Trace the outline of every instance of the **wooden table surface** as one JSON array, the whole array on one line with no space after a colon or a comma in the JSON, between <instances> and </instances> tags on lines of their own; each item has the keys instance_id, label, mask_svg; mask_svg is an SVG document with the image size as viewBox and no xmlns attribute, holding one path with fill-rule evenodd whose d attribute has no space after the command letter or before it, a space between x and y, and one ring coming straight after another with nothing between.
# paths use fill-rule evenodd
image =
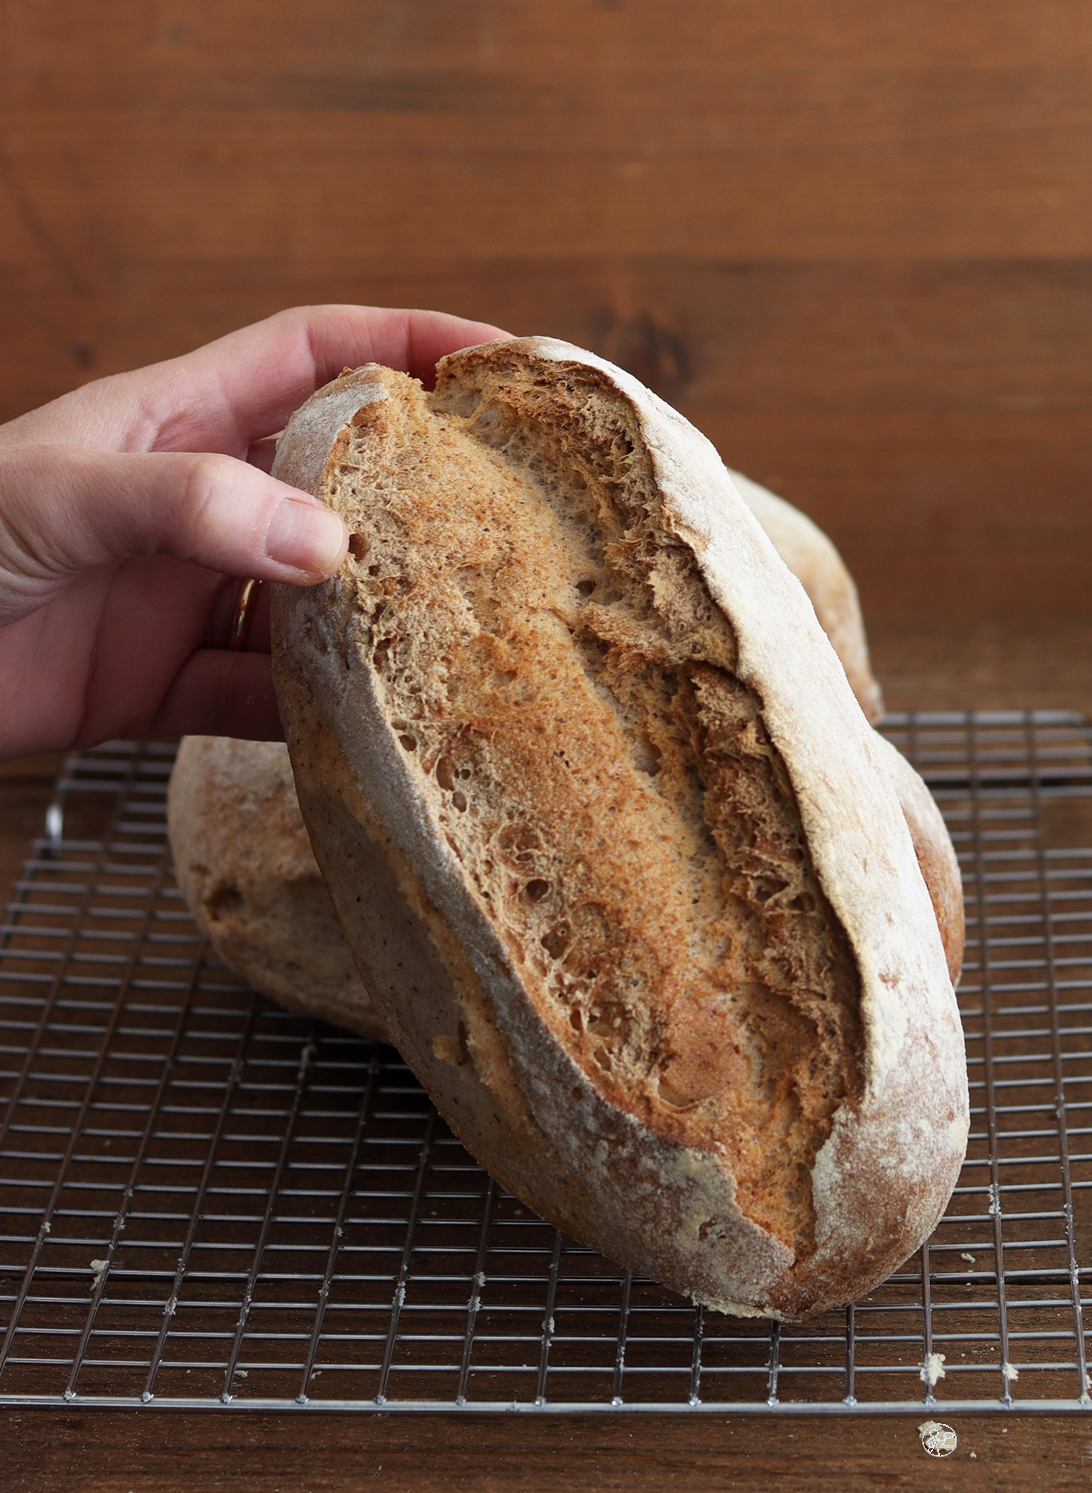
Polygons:
<instances>
[{"instance_id":1,"label":"wooden table surface","mask_svg":"<svg viewBox=\"0 0 1092 1493\"><path fill-rule=\"evenodd\" d=\"M1088 610L1089 474L1092 470L1092 11L1085 0L990 0L990 4L859 0L557 0L548 5L462 0L3 0L0 35L0 420L92 377L167 356L292 303L334 300L437 306L526 332L562 335L625 364L693 418L733 465L800 504L831 532L858 577L869 617Z\"/></svg>"},{"instance_id":2,"label":"wooden table surface","mask_svg":"<svg viewBox=\"0 0 1092 1493\"><path fill-rule=\"evenodd\" d=\"M517 1489L553 1493L678 1489L680 1493L743 1493L774 1488L801 1493L859 1493L910 1488L978 1493L1086 1492L1092 1472L1092 1421L1030 1416L955 1419L958 1447L946 1460L933 1459L922 1450L917 1418L885 1417L856 1420L745 1417L696 1421L681 1417L571 1419L558 1417L308 1416L131 1414L79 1415L21 1411L9 1417L0 1453L4 1493L53 1493L53 1489L95 1493L260 1493L323 1493L372 1487L399 1493L497 1493Z\"/></svg>"}]
</instances>

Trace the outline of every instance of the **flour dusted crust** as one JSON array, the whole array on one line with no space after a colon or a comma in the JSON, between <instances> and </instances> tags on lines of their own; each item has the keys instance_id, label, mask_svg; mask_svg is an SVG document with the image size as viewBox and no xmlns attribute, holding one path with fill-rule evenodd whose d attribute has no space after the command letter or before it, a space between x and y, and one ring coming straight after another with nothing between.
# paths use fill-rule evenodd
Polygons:
<instances>
[{"instance_id":1,"label":"flour dusted crust","mask_svg":"<svg viewBox=\"0 0 1092 1493\"><path fill-rule=\"evenodd\" d=\"M467 351L441 363L436 395L375 366L342 376L293 416L279 449L276 473L339 508L353 536L343 574L320 588L274 591L274 666L301 807L342 924L385 1026L456 1132L503 1184L547 1217L614 1258L722 1310L799 1318L842 1304L877 1284L928 1235L949 1196L966 1146L968 1107L962 1033L936 921L883 756L807 599L738 495L714 450L689 424L621 371L564 343L533 339Z\"/></svg>"},{"instance_id":2,"label":"flour dusted crust","mask_svg":"<svg viewBox=\"0 0 1092 1493\"><path fill-rule=\"evenodd\" d=\"M961 972L965 935L965 925L961 875L955 850L940 811L925 782L891 742L877 734L877 743L892 780L909 829L920 869L925 880L939 928L953 985L957 983Z\"/></svg>"},{"instance_id":3,"label":"flour dusted crust","mask_svg":"<svg viewBox=\"0 0 1092 1493\"><path fill-rule=\"evenodd\" d=\"M881 690L872 673L864 625L855 583L832 541L810 518L786 501L740 473L729 469L733 485L757 519L781 558L803 586L816 611L817 618L838 655L856 697L866 717L873 724L880 720L884 712Z\"/></svg>"},{"instance_id":4,"label":"flour dusted crust","mask_svg":"<svg viewBox=\"0 0 1092 1493\"><path fill-rule=\"evenodd\" d=\"M256 989L292 1009L348 1027L365 1036L381 1040L385 1037L339 928L329 896L314 859L297 802L287 749L283 744L212 737L186 737L180 745L168 792L168 826L177 882L199 926L223 960Z\"/></svg>"}]
</instances>

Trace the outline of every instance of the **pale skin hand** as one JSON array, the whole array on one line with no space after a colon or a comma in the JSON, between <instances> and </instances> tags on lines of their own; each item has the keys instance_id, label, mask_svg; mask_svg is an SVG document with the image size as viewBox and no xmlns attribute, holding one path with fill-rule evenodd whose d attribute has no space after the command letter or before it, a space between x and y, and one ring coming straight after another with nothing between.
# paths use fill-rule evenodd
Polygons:
<instances>
[{"instance_id":1,"label":"pale skin hand","mask_svg":"<svg viewBox=\"0 0 1092 1493\"><path fill-rule=\"evenodd\" d=\"M311 393L347 367L375 361L412 373L430 385L437 359L454 350L505 336L494 327L435 313L334 306L289 310L169 362L94 382L0 429L0 759L85 746L114 737L171 739L188 732L281 740L269 655L268 586L263 591L245 652L228 652L225 645L240 577L312 585L338 571L349 540L343 522L314 499L269 477L273 435Z\"/></svg>"}]
</instances>

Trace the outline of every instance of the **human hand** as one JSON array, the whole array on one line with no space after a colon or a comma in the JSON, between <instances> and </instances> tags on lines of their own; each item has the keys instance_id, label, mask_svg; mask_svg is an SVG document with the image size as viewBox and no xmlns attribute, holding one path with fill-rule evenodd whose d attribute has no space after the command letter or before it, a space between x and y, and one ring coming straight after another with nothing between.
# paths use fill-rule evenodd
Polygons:
<instances>
[{"instance_id":1,"label":"human hand","mask_svg":"<svg viewBox=\"0 0 1092 1493\"><path fill-rule=\"evenodd\" d=\"M343 563L348 537L342 520L316 501L268 475L273 436L308 395L348 366L377 361L431 381L436 360L449 352L506 335L493 327L431 312L329 306L286 311L171 361L99 380L0 427L0 701L0 758L92 745L113 737L173 738L188 732L282 739L269 658L268 588L264 586L245 651L228 652L226 643L240 577L310 585L331 576Z\"/></svg>"}]
</instances>

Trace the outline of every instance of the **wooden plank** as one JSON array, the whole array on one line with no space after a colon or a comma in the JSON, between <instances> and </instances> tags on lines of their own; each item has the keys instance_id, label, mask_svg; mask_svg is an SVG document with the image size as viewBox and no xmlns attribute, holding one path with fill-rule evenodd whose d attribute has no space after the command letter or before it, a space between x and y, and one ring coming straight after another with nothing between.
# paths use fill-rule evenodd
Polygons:
<instances>
[{"instance_id":1,"label":"wooden plank","mask_svg":"<svg viewBox=\"0 0 1092 1493\"><path fill-rule=\"evenodd\" d=\"M1080 711L1092 718L1092 619L1033 616L997 621L942 618L886 618L874 620L868 631L873 667L882 684L887 710L966 710L1059 709Z\"/></svg>"},{"instance_id":2,"label":"wooden plank","mask_svg":"<svg viewBox=\"0 0 1092 1493\"><path fill-rule=\"evenodd\" d=\"M1092 360L1080 354L1092 339L1092 264L692 266L672 260L576 261L563 268L537 262L367 264L283 262L267 257L245 266L134 267L119 286L101 269L87 297L68 292L49 262L9 275L0 287L0 414L8 418L89 377L154 361L295 301L324 300L439 305L512 328L563 336L623 363L667 397L712 438L726 460L800 505L831 533L856 577L870 618L935 612L967 616L1088 609L1089 475L1092 470Z\"/></svg>"},{"instance_id":3,"label":"wooden plank","mask_svg":"<svg viewBox=\"0 0 1092 1493\"><path fill-rule=\"evenodd\" d=\"M252 1493L324 1493L365 1486L409 1493L484 1493L532 1486L541 1493L566 1493L575 1486L599 1491L685 1488L690 1493L737 1493L790 1486L797 1493L873 1493L877 1489L934 1489L941 1493L1025 1493L1032 1488L1084 1493L1089 1475L1088 1432L1084 1419L1043 1416L944 1417L957 1432L957 1450L946 1460L931 1459L922 1449L917 1417L835 1418L546 1417L287 1415L21 1411L9 1413L0 1459L4 1487L12 1493L105 1493L138 1488L144 1493Z\"/></svg>"},{"instance_id":4,"label":"wooden plank","mask_svg":"<svg viewBox=\"0 0 1092 1493\"><path fill-rule=\"evenodd\" d=\"M749 0L699 0L672 13L648 0L556 0L550 7L510 6L502 0L466 0L456 8L444 0L418 0L410 7L393 0L316 0L306 8L265 0L186 0L148 5L139 0L8 0L4 16L7 41L33 66L18 101L43 84L71 78L81 98L116 97L115 81L125 76L131 98L156 99L164 79L217 90L224 79L267 72L272 60L291 59L298 72L346 76L390 74L395 60L408 72L426 76L434 66L491 75L515 71L555 72L575 56L587 55L596 67L700 70L727 58L744 57L757 66L772 66L795 56L824 71L845 63L878 67L1042 67L1068 58L1076 67L1092 59L1092 24L1082 0L1042 0L1033 11L1021 0L996 0L988 7L953 7L944 0L908 0L900 7L877 7L864 0L766 0L760 7ZM95 71L85 66L89 46L103 54Z\"/></svg>"},{"instance_id":5,"label":"wooden plank","mask_svg":"<svg viewBox=\"0 0 1092 1493\"><path fill-rule=\"evenodd\" d=\"M1084 94L1060 76L1013 79L1001 69L935 81L845 76L836 90L853 103L830 115L811 69L676 82L676 92L661 95L663 80L634 76L614 99L596 74L573 75L570 90L538 92L530 81L514 77L493 100L474 91L465 108L365 108L306 107L141 109L4 108L0 121L9 173L40 219L74 257L89 233L109 243L139 243L153 262L259 256L278 243L293 257L319 259L332 241L352 245L366 259L406 254L429 240L456 256L536 254L553 259L618 253L783 261L974 257L1074 258L1092 250L1092 152ZM1058 98L1040 119L1012 104L1025 95ZM15 259L21 236L11 228L0 233L0 264ZM682 127L675 99L684 86L693 95ZM901 99L905 117L891 117L891 98ZM725 98L739 101L725 118Z\"/></svg>"},{"instance_id":6,"label":"wooden plank","mask_svg":"<svg viewBox=\"0 0 1092 1493\"><path fill-rule=\"evenodd\" d=\"M563 0L551 7L360 0L143 6L132 0L10 0L0 63L0 419L92 376L166 356L290 302L327 299L442 305L524 331L558 333L616 358L673 400L712 437L727 459L803 506L830 530L857 575L870 616L1086 610L1092 369L1092 114L1086 86L1092 15L1078 0L1002 0L985 10L914 0L894 11L852 0L697 3L681 12L640 0Z\"/></svg>"},{"instance_id":7,"label":"wooden plank","mask_svg":"<svg viewBox=\"0 0 1092 1493\"><path fill-rule=\"evenodd\" d=\"M929 0L914 0L893 20L865 2L817 5L694 4L682 14L648 0L519 8L489 0L455 10L439 0L409 8L392 0L328 0L306 8L246 3L159 8L64 0L12 0L6 10L2 137L10 173L41 222L76 255L90 233L112 245L138 243L150 258L251 258L275 243L291 257L322 258L334 242L379 259L411 253L427 234L442 255L674 255L708 258L791 260L1003 256L1069 258L1092 250L1092 114L1086 82L1092 23L1076 0L1035 8L1010 0L963 20ZM0 235L0 261L18 255L22 235L12 213Z\"/></svg>"}]
</instances>

